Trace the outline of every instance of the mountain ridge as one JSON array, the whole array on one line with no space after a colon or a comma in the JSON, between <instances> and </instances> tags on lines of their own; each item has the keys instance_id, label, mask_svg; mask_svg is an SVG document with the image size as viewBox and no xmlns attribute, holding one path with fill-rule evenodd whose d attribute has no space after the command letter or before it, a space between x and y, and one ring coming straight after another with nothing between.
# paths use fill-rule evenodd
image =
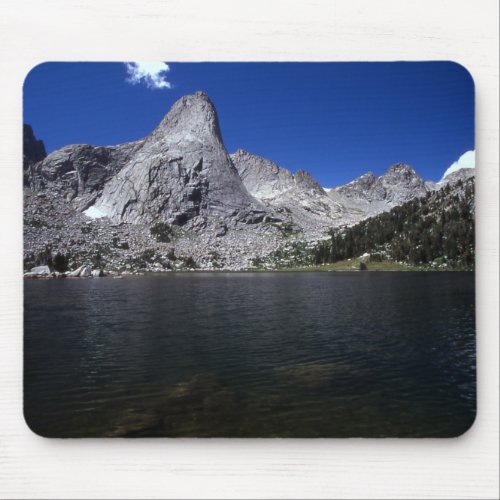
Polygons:
<instances>
[{"instance_id":1,"label":"mountain ridge","mask_svg":"<svg viewBox=\"0 0 500 500\"><path fill-rule=\"evenodd\" d=\"M254 260L272 252L290 238L312 241L321 240L330 229L344 225L352 225L375 214L383 212L445 186L423 180L408 164L396 163L379 177L369 172L346 184L325 191L307 171L299 170L294 173L269 160L240 149L230 155L224 145L216 109L206 92L198 92L180 98L150 134L136 141L113 146L69 145L44 156L30 126L25 127L25 254L32 256L26 260L31 263L47 246L69 255L76 254L87 260L97 253L117 254L111 266L137 268L137 259L148 268L163 269L176 268L176 259L169 258L174 251L204 268L248 268ZM158 257L149 262L140 256L151 246ZM50 200L56 225L51 223L49 208L40 202ZM458 170L448 182L453 182L465 175ZM81 238L74 226L93 237ZM104 250L115 238L121 242ZM121 241L133 238L133 244L127 240L128 252ZM111 233L114 239L102 236L103 231ZM60 235L52 229L60 226ZM69 241L61 243L61 234ZM161 240L153 241L161 233Z\"/></svg>"}]
</instances>

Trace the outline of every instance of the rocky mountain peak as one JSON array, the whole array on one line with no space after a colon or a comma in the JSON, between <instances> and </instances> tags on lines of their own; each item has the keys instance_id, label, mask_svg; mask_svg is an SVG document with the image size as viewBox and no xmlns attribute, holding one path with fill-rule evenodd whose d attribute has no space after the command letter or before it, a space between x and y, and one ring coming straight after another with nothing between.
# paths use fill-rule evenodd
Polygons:
<instances>
[{"instance_id":1,"label":"rocky mountain peak","mask_svg":"<svg viewBox=\"0 0 500 500\"><path fill-rule=\"evenodd\" d=\"M151 135L154 141L160 139L167 133L170 138L175 137L187 139L194 138L198 140L215 140L222 142L220 128L217 113L214 105L206 93L199 91L193 94L186 95L177 100L158 126Z\"/></svg>"},{"instance_id":2,"label":"rocky mountain peak","mask_svg":"<svg viewBox=\"0 0 500 500\"><path fill-rule=\"evenodd\" d=\"M347 184L333 189L329 193L330 198L354 210L360 210L370 215L379 213L417 197L424 196L429 188L412 167L404 163L396 163L388 168L386 172L377 178L372 172L368 172Z\"/></svg>"},{"instance_id":3,"label":"rocky mountain peak","mask_svg":"<svg viewBox=\"0 0 500 500\"><path fill-rule=\"evenodd\" d=\"M388 169L385 174L382 175L382 177L391 177L389 176L395 177L399 176L404 177L414 177L414 176L418 177L418 175L412 167L407 164L401 162L392 165Z\"/></svg>"},{"instance_id":4,"label":"rocky mountain peak","mask_svg":"<svg viewBox=\"0 0 500 500\"><path fill-rule=\"evenodd\" d=\"M57 192L71 203L78 211L91 211L92 217L107 217L114 222L143 223L162 221L177 225L194 224L204 224L219 218L238 222L253 223L263 218L264 207L248 193L223 144L215 108L208 96L201 91L178 99L158 126L145 138L132 143L110 146L70 145L53 152L41 162L35 164L36 170L27 176L26 184L35 189L50 189Z\"/></svg>"},{"instance_id":5,"label":"rocky mountain peak","mask_svg":"<svg viewBox=\"0 0 500 500\"><path fill-rule=\"evenodd\" d=\"M343 186L333 188L339 192L344 192L348 194L354 192L360 191L364 192L370 189L376 181L377 177L370 171L357 178Z\"/></svg>"},{"instance_id":6,"label":"rocky mountain peak","mask_svg":"<svg viewBox=\"0 0 500 500\"><path fill-rule=\"evenodd\" d=\"M221 218L234 220L257 221L256 212L262 212L263 207L249 195L223 144L216 110L208 96L201 91L178 99L157 128L147 137L143 145L128 161L118 175L107 182L94 207L113 220L136 223L160 220L177 225L183 225L194 219L193 223Z\"/></svg>"},{"instance_id":7,"label":"rocky mountain peak","mask_svg":"<svg viewBox=\"0 0 500 500\"><path fill-rule=\"evenodd\" d=\"M321 186L307 171L300 169L295 173L294 178L296 183L303 188L308 189L312 191L316 191L317 193L324 194L324 190Z\"/></svg>"},{"instance_id":8,"label":"rocky mountain peak","mask_svg":"<svg viewBox=\"0 0 500 500\"><path fill-rule=\"evenodd\" d=\"M281 193L296 186L324 194L323 189L317 181L305 170L298 170L295 174L267 159L248 152L240 148L230 156L239 174L250 193L258 198L265 197L267 191L267 197Z\"/></svg>"},{"instance_id":9,"label":"rocky mountain peak","mask_svg":"<svg viewBox=\"0 0 500 500\"><path fill-rule=\"evenodd\" d=\"M266 199L273 198L281 193L290 189L294 186L293 175L287 170L278 166L273 162L264 158L250 153L239 148L235 153L231 155L231 160L246 188L251 195L258 199Z\"/></svg>"},{"instance_id":10,"label":"rocky mountain peak","mask_svg":"<svg viewBox=\"0 0 500 500\"><path fill-rule=\"evenodd\" d=\"M295 174L269 160L240 149L230 156L248 192L271 211L278 214L291 227L299 228L305 234L315 238L332 225L338 223L341 208L336 204L332 202L318 182L307 172L299 169Z\"/></svg>"},{"instance_id":11,"label":"rocky mountain peak","mask_svg":"<svg viewBox=\"0 0 500 500\"><path fill-rule=\"evenodd\" d=\"M27 187L30 183L30 179L33 177L34 165L41 161L47 156L46 153L45 146L42 140L38 140L35 136L32 127L28 124L23 124L23 182Z\"/></svg>"},{"instance_id":12,"label":"rocky mountain peak","mask_svg":"<svg viewBox=\"0 0 500 500\"><path fill-rule=\"evenodd\" d=\"M424 196L427 192L427 188L424 181L415 171L412 167L404 163L396 163L390 167L385 173L378 178L374 186L377 198L393 204L398 205L416 197Z\"/></svg>"},{"instance_id":13,"label":"rocky mountain peak","mask_svg":"<svg viewBox=\"0 0 500 500\"><path fill-rule=\"evenodd\" d=\"M23 124L23 164L26 169L28 165L33 164L44 159L46 157L46 153L45 146L42 140L38 140L36 137L30 124Z\"/></svg>"}]
</instances>

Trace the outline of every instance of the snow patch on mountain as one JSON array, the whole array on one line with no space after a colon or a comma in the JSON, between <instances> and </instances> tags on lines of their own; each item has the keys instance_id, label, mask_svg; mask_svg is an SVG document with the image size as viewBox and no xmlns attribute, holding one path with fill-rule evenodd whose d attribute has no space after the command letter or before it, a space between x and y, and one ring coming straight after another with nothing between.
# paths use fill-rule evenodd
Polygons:
<instances>
[{"instance_id":1,"label":"snow patch on mountain","mask_svg":"<svg viewBox=\"0 0 500 500\"><path fill-rule=\"evenodd\" d=\"M106 214L105 213L94 206L92 206L82 212L88 217L92 219L96 219L101 218L106 216Z\"/></svg>"}]
</instances>

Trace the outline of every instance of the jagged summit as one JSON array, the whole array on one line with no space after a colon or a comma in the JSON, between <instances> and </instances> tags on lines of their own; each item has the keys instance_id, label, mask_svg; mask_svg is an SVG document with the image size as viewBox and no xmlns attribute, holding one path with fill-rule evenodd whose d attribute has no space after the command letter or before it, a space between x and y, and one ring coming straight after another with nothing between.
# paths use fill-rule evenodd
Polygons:
<instances>
[{"instance_id":1,"label":"jagged summit","mask_svg":"<svg viewBox=\"0 0 500 500\"><path fill-rule=\"evenodd\" d=\"M248 191L253 196L259 199L266 199L271 198L282 192L292 188L294 184L293 174L289 171L279 166L273 162L257 155L252 154L244 150L240 149L230 156L232 161Z\"/></svg>"},{"instance_id":2,"label":"jagged summit","mask_svg":"<svg viewBox=\"0 0 500 500\"><path fill-rule=\"evenodd\" d=\"M302 188L311 190L316 192L317 194L322 195L324 194L324 190L318 182L310 173L303 169L299 169L294 175L294 179L297 185L300 185Z\"/></svg>"},{"instance_id":3,"label":"jagged summit","mask_svg":"<svg viewBox=\"0 0 500 500\"><path fill-rule=\"evenodd\" d=\"M392 165L380 176L377 178L371 170L365 173L344 185L334 187L331 189L344 190L354 186L371 187L379 178L388 179L395 179L393 180L404 178L419 177L415 170L409 165L401 162Z\"/></svg>"},{"instance_id":4,"label":"jagged summit","mask_svg":"<svg viewBox=\"0 0 500 500\"><path fill-rule=\"evenodd\" d=\"M373 215L389 209L396 205L399 205L416 197L424 196L427 192L428 188L423 180L412 167L404 163L396 163L391 166L381 176L377 177L370 171L345 185L331 189L328 193L331 199L350 209L364 212L368 215Z\"/></svg>"},{"instance_id":5,"label":"jagged summit","mask_svg":"<svg viewBox=\"0 0 500 500\"><path fill-rule=\"evenodd\" d=\"M29 180L32 175L32 169L34 165L42 160L47 156L46 153L44 142L36 138L32 128L30 124L23 124L23 181L24 185L29 185Z\"/></svg>"},{"instance_id":6,"label":"jagged summit","mask_svg":"<svg viewBox=\"0 0 500 500\"><path fill-rule=\"evenodd\" d=\"M23 124L23 164L25 169L30 165L42 160L46 157L46 153L45 146L43 141L36 138L32 128L30 124Z\"/></svg>"},{"instance_id":7,"label":"jagged summit","mask_svg":"<svg viewBox=\"0 0 500 500\"><path fill-rule=\"evenodd\" d=\"M427 191L424 180L420 177L412 167L404 163L396 163L390 167L387 171L378 178L375 184L376 192L381 196L380 200L385 200L390 203L400 204L416 197L424 196Z\"/></svg>"},{"instance_id":8,"label":"jagged summit","mask_svg":"<svg viewBox=\"0 0 500 500\"><path fill-rule=\"evenodd\" d=\"M237 149L235 153L231 154L231 158L249 192L258 198L266 198L283 192L296 186L318 192L321 196L325 193L320 184L306 170L300 169L294 174L290 171L284 168L279 166L270 160L254 154L242 149Z\"/></svg>"},{"instance_id":9,"label":"jagged summit","mask_svg":"<svg viewBox=\"0 0 500 500\"><path fill-rule=\"evenodd\" d=\"M407 164L402 162L398 162L390 166L387 170L386 174L393 173L398 173L416 175L415 171L411 166Z\"/></svg>"},{"instance_id":10,"label":"jagged summit","mask_svg":"<svg viewBox=\"0 0 500 500\"><path fill-rule=\"evenodd\" d=\"M332 202L318 182L307 172L299 169L295 174L267 159L240 149L230 156L241 179L250 194L270 209L290 218L289 221L306 233L317 236L328 227L337 224L342 211L338 204Z\"/></svg>"},{"instance_id":11,"label":"jagged summit","mask_svg":"<svg viewBox=\"0 0 500 500\"><path fill-rule=\"evenodd\" d=\"M340 192L344 192L348 194L350 192L357 189L368 190L376 181L377 177L370 171L366 173L351 181L344 185L339 186L331 188Z\"/></svg>"}]
</instances>

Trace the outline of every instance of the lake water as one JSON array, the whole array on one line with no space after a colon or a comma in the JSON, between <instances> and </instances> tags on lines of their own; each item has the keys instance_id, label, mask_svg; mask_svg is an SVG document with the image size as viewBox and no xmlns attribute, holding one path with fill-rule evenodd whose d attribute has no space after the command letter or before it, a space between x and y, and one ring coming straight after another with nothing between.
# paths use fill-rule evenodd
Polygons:
<instances>
[{"instance_id":1,"label":"lake water","mask_svg":"<svg viewBox=\"0 0 500 500\"><path fill-rule=\"evenodd\" d=\"M366 437L398 436L407 437L456 436L467 430L474 420L476 406L474 273L428 272L272 272L266 273L184 273L95 279L25 280L24 384L26 421L34 431L44 436L67 437L107 436Z\"/></svg>"}]
</instances>

